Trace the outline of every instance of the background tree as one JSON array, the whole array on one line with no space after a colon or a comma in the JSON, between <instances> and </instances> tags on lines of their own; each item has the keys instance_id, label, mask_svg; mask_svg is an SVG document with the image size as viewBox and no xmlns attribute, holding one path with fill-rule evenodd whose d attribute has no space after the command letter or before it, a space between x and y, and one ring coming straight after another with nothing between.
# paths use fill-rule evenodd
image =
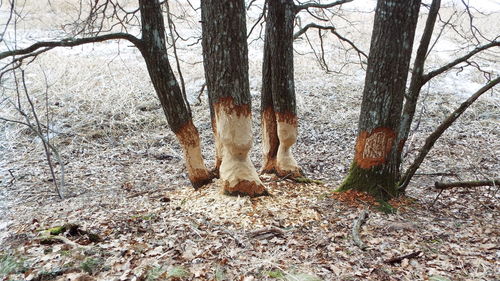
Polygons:
<instances>
[{"instance_id":1,"label":"background tree","mask_svg":"<svg viewBox=\"0 0 500 281\"><path fill-rule=\"evenodd\" d=\"M268 194L248 156L253 143L251 115L251 98L249 89L248 70L248 52L246 40L246 21L244 0L203 0L201 4L203 37L202 37L203 55L208 94L212 113L212 122L217 152L219 176L222 181L225 193L235 195L240 194L254 196Z\"/></svg>"},{"instance_id":2,"label":"background tree","mask_svg":"<svg viewBox=\"0 0 500 281\"><path fill-rule=\"evenodd\" d=\"M302 176L300 169L291 152L291 148L297 140L298 126L294 81L293 52L293 36L295 13L295 6L292 0L286 1L268 1L268 9L266 22L262 79L261 106L261 116L263 148L263 173L275 173L282 177L288 175L294 177Z\"/></svg>"}]
</instances>

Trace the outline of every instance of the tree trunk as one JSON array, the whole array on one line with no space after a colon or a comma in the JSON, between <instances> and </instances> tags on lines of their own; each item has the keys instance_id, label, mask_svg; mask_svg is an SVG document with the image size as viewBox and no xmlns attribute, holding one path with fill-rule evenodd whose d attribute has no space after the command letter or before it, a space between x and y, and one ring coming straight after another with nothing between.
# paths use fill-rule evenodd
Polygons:
<instances>
[{"instance_id":1,"label":"tree trunk","mask_svg":"<svg viewBox=\"0 0 500 281\"><path fill-rule=\"evenodd\" d=\"M202 41L205 72L208 94L213 113L212 122L218 155L221 159L219 175L223 183L224 193L231 195L243 195L256 196L268 194L259 178L254 166L250 161L249 154L253 141L251 127L251 98L249 89L248 70L248 53L246 39L246 29L245 6L244 0L202 0L201 4L202 22Z\"/></svg>"},{"instance_id":2,"label":"tree trunk","mask_svg":"<svg viewBox=\"0 0 500 281\"><path fill-rule=\"evenodd\" d=\"M424 67L430 42L440 7L440 0L433 0L431 5L422 37L420 41L416 56L414 62L410 84L403 110L401 122L398 135L398 140L400 144L403 148L409 135L417 104L421 89L426 82L423 78L424 72Z\"/></svg>"},{"instance_id":3,"label":"tree trunk","mask_svg":"<svg viewBox=\"0 0 500 281\"><path fill-rule=\"evenodd\" d=\"M291 0L283 1L268 1L268 12L266 22L265 41L263 65L263 80L261 104L261 114L263 149L263 173L275 173L281 176L290 175L294 177L302 176L300 169L292 154L291 149L297 139L297 123L296 104L294 84L293 49L293 31L295 15L295 6Z\"/></svg>"},{"instance_id":4,"label":"tree trunk","mask_svg":"<svg viewBox=\"0 0 500 281\"><path fill-rule=\"evenodd\" d=\"M150 77L161 103L169 125L171 129L177 137L182 147L188 172L188 176L193 186L197 188L211 181L211 176L206 167L201 154L199 133L193 123L189 107L182 94L179 86L168 60L165 37L164 21L160 4L158 0L139 0L141 16L142 36L140 50L145 60Z\"/></svg>"},{"instance_id":5,"label":"tree trunk","mask_svg":"<svg viewBox=\"0 0 500 281\"><path fill-rule=\"evenodd\" d=\"M395 139L399 126L414 36L421 0L379 0L377 4L366 76L358 128L358 135L355 147L355 156L349 174L339 190L354 189L367 192L381 199L386 199L397 195L397 183L399 176L399 163L401 148Z\"/></svg>"}]
</instances>

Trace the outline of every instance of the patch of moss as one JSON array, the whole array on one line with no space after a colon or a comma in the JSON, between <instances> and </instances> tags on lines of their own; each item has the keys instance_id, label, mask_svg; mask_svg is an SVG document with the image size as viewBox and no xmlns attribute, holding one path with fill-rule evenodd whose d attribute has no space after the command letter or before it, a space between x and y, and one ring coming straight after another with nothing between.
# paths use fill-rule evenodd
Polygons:
<instances>
[{"instance_id":1,"label":"patch of moss","mask_svg":"<svg viewBox=\"0 0 500 281\"><path fill-rule=\"evenodd\" d=\"M80 265L80 267L81 269L89 274L94 274L92 273L97 272L100 267L101 267L102 261L98 259L92 258L86 258Z\"/></svg>"},{"instance_id":2,"label":"patch of moss","mask_svg":"<svg viewBox=\"0 0 500 281\"><path fill-rule=\"evenodd\" d=\"M58 226L51 228L50 228L46 231L51 235L59 235L65 232L66 231L66 227L64 225L62 226Z\"/></svg>"},{"instance_id":3,"label":"patch of moss","mask_svg":"<svg viewBox=\"0 0 500 281\"><path fill-rule=\"evenodd\" d=\"M10 275L8 274L17 273L21 273L25 272L28 268L24 265L24 261L22 259L15 257L11 255L6 254L4 255L0 255L0 277L4 277Z\"/></svg>"},{"instance_id":4,"label":"patch of moss","mask_svg":"<svg viewBox=\"0 0 500 281\"><path fill-rule=\"evenodd\" d=\"M388 202L381 200L377 200L378 204L377 209L380 211L385 213L386 214L392 214L396 213L397 209L398 208L395 208L390 204Z\"/></svg>"},{"instance_id":5,"label":"patch of moss","mask_svg":"<svg viewBox=\"0 0 500 281\"><path fill-rule=\"evenodd\" d=\"M285 277L284 273L280 270L269 270L271 271L267 271L263 272L263 275L270 278L281 279L283 279Z\"/></svg>"},{"instance_id":6,"label":"patch of moss","mask_svg":"<svg viewBox=\"0 0 500 281\"><path fill-rule=\"evenodd\" d=\"M399 195L399 191L397 187L397 180L394 175L389 173L381 166L376 166L369 169L364 169L360 167L353 161L348 175L342 184L336 191L341 192L349 190L354 190L366 192L378 199L386 201Z\"/></svg>"},{"instance_id":7,"label":"patch of moss","mask_svg":"<svg viewBox=\"0 0 500 281\"><path fill-rule=\"evenodd\" d=\"M168 270L168 277L173 278L180 278L187 277L190 275L189 271L184 268L180 266L175 266Z\"/></svg>"},{"instance_id":8,"label":"patch of moss","mask_svg":"<svg viewBox=\"0 0 500 281\"><path fill-rule=\"evenodd\" d=\"M146 281L164 280L165 279L164 275L166 275L167 271L162 267L157 266L150 268L147 272L146 277Z\"/></svg>"},{"instance_id":9,"label":"patch of moss","mask_svg":"<svg viewBox=\"0 0 500 281\"><path fill-rule=\"evenodd\" d=\"M224 268L220 267L217 267L215 273L215 280L218 281L222 281L226 280L225 275L225 273Z\"/></svg>"}]
</instances>

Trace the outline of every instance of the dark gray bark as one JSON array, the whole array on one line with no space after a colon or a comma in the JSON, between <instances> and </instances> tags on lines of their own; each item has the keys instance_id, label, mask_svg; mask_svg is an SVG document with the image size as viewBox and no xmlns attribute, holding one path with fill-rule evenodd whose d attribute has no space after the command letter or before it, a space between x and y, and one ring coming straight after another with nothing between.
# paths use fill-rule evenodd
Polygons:
<instances>
[{"instance_id":1,"label":"dark gray bark","mask_svg":"<svg viewBox=\"0 0 500 281\"><path fill-rule=\"evenodd\" d=\"M262 85L261 100L261 116L264 160L262 173L275 173L280 176L288 175L294 177L303 176L291 154L290 147L296 142L297 126L298 120L296 110L296 102L294 82L293 46L294 34L294 21L297 9L292 0L284 0L282 1L268 1L266 22ZM288 157L278 156L282 153L290 153ZM282 130L292 130L286 133ZM293 135L293 138L286 138ZM285 158L290 160L283 161Z\"/></svg>"},{"instance_id":2,"label":"dark gray bark","mask_svg":"<svg viewBox=\"0 0 500 281\"><path fill-rule=\"evenodd\" d=\"M394 129L399 127L400 117L411 54L420 1L416 0L406 0L402 1L390 0L379 0L377 5L366 76L360 115L358 133L362 131L370 131L379 127L385 127Z\"/></svg>"},{"instance_id":3,"label":"dark gray bark","mask_svg":"<svg viewBox=\"0 0 500 281\"><path fill-rule=\"evenodd\" d=\"M231 98L235 105L250 105L251 101L248 76L248 52L246 40L246 18L244 0L201 0L202 36L203 55L208 95L211 105L218 102L223 98Z\"/></svg>"},{"instance_id":4,"label":"dark gray bark","mask_svg":"<svg viewBox=\"0 0 500 281\"><path fill-rule=\"evenodd\" d=\"M265 42L263 69L262 109L272 105L275 112L279 113L296 115L296 103L294 83L293 42L293 32L295 15L295 6L292 0L285 0L283 1L268 1L268 12L266 21ZM268 101L272 100L272 104Z\"/></svg>"},{"instance_id":5,"label":"dark gray bark","mask_svg":"<svg viewBox=\"0 0 500 281\"><path fill-rule=\"evenodd\" d=\"M162 12L159 0L139 0L142 30L141 46L140 50L145 60L151 80L161 103L169 125L172 130L176 133L186 124L191 121L192 117L190 113L189 106L184 99L180 87L169 63L167 52L165 34L165 26Z\"/></svg>"},{"instance_id":6,"label":"dark gray bark","mask_svg":"<svg viewBox=\"0 0 500 281\"><path fill-rule=\"evenodd\" d=\"M409 89L407 94L398 135L398 140L401 146L403 147L409 135L411 126L414 116L417 103L421 89L425 82L423 78L425 62L430 42L440 7L441 0L433 0L430 9L422 37L420 41L416 56L414 63Z\"/></svg>"},{"instance_id":7,"label":"dark gray bark","mask_svg":"<svg viewBox=\"0 0 500 281\"><path fill-rule=\"evenodd\" d=\"M341 187L341 190L353 189L366 191L380 198L387 198L397 195L397 183L399 175L399 155L401 151L396 139L396 134L399 128L400 120L414 37L420 4L421 0L379 0L377 4L364 89L358 128L358 136L354 161L349 174Z\"/></svg>"}]
</instances>

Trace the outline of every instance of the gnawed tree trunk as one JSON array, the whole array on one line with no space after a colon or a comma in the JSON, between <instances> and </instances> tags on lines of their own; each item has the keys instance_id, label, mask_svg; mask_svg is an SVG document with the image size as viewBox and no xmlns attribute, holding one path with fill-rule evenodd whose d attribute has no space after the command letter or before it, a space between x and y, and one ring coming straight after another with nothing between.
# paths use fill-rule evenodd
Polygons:
<instances>
[{"instance_id":1,"label":"gnawed tree trunk","mask_svg":"<svg viewBox=\"0 0 500 281\"><path fill-rule=\"evenodd\" d=\"M377 4L366 76L358 128L358 135L355 147L355 156L349 173L339 190L353 189L367 192L379 198L385 199L398 195L397 184L399 176L399 163L401 148L395 139L400 123L400 119L415 31L421 0L379 0Z\"/></svg>"},{"instance_id":2,"label":"gnawed tree trunk","mask_svg":"<svg viewBox=\"0 0 500 281\"><path fill-rule=\"evenodd\" d=\"M251 98L249 89L248 70L248 53L246 39L246 24L244 0L202 0L201 4L202 22L202 40L205 74L209 99L212 107L212 122L218 155L220 159L219 176L223 183L224 193L231 195L243 195L256 196L268 194L259 178L254 166L250 161L249 154L253 140L251 128Z\"/></svg>"},{"instance_id":3,"label":"gnawed tree trunk","mask_svg":"<svg viewBox=\"0 0 500 281\"><path fill-rule=\"evenodd\" d=\"M140 10L141 14L142 36L141 43L139 48L145 60L150 77L161 103L169 125L171 129L177 137L182 147L188 172L188 176L193 186L197 188L211 181L212 177L205 165L201 153L199 133L193 123L191 114L188 103L183 96L177 81L168 60L165 37L164 21L160 4L158 0L139 0Z\"/></svg>"},{"instance_id":4,"label":"gnawed tree trunk","mask_svg":"<svg viewBox=\"0 0 500 281\"><path fill-rule=\"evenodd\" d=\"M294 81L293 52L293 29L296 12L293 0L285 0L283 1L268 1L268 12L266 22L265 41L263 65L263 82L261 98L261 114L263 149L263 166L262 173L275 173L281 176L301 177L302 173L291 152L291 147L296 143L298 130Z\"/></svg>"}]
</instances>

